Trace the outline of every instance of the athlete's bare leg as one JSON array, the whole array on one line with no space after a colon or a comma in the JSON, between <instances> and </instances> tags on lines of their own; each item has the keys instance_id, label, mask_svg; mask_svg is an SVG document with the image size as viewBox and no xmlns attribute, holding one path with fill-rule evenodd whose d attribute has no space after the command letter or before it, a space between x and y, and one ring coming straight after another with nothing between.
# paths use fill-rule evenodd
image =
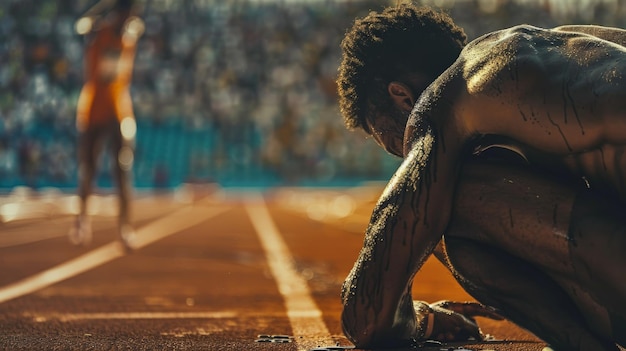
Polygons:
<instances>
[{"instance_id":1,"label":"athlete's bare leg","mask_svg":"<svg viewBox=\"0 0 626 351\"><path fill-rule=\"evenodd\" d=\"M134 133L132 136L126 135L120 130L120 126L116 125L113 133L112 147L113 163L115 178L118 189L118 201L119 207L118 230L119 236L127 249L133 249L133 242L135 238L135 233L130 223L130 202L133 190L132 183L132 169L134 154Z\"/></svg>"},{"instance_id":2,"label":"athlete's bare leg","mask_svg":"<svg viewBox=\"0 0 626 351\"><path fill-rule=\"evenodd\" d=\"M579 295L584 296L585 292L594 301L602 301L605 308L595 324L611 330L615 339L621 346L626 347L626 279L624 279L624 268L626 268L626 261L624 253L626 249L626 223L623 216L626 211L626 206L590 191L582 191L577 197L573 208L569 231L572 238L570 246L572 254L572 261L580 286L587 287L586 291L575 291ZM595 309L597 315L599 307L590 305L589 309Z\"/></svg>"},{"instance_id":3,"label":"athlete's bare leg","mask_svg":"<svg viewBox=\"0 0 626 351\"><path fill-rule=\"evenodd\" d=\"M614 342L598 335L588 328L584 317L572 300L555 281L532 265L513 256L472 240L446 237L447 252L454 267L455 276L464 289L480 302L496 308L503 316L522 327L530 331L548 343L556 350L617 350Z\"/></svg>"},{"instance_id":4,"label":"athlete's bare leg","mask_svg":"<svg viewBox=\"0 0 626 351\"><path fill-rule=\"evenodd\" d=\"M461 285L480 302L500 309L507 318L532 332L559 350L616 350L615 341L623 343L619 336L625 334L624 322L626 299L623 293L624 283L619 277L621 268L626 266L623 252L626 248L626 225L610 210L615 204L603 197L592 202L585 188L575 182L548 179L543 175L536 175L524 167L474 162L466 166L462 174L453 219L445 236L445 245L448 257L445 261Z\"/></svg>"},{"instance_id":5,"label":"athlete's bare leg","mask_svg":"<svg viewBox=\"0 0 626 351\"><path fill-rule=\"evenodd\" d=\"M98 159L103 145L103 139L100 130L91 129L80 134L78 144L78 182L79 212L74 227L70 229L69 236L71 242L76 245L89 245L92 239L91 223L88 211L88 202L93 190L93 185L96 172Z\"/></svg>"}]
</instances>

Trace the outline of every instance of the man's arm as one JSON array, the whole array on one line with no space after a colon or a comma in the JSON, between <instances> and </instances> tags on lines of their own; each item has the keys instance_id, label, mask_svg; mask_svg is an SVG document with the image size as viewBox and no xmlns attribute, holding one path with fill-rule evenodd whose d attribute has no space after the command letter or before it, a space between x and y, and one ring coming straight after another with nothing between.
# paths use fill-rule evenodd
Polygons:
<instances>
[{"instance_id":1,"label":"man's arm","mask_svg":"<svg viewBox=\"0 0 626 351\"><path fill-rule=\"evenodd\" d=\"M425 172L424 166L432 148L432 140L424 140L424 148L418 149L409 155L389 183L374 210L366 234L363 248L350 274L344 283L342 294L344 308L342 316L343 329L346 334L357 347L392 346L396 343L408 343L419 336L419 332L411 295L412 278L439 240L442 233L426 229L424 219L420 220L420 193L416 187L424 184Z\"/></svg>"},{"instance_id":2,"label":"man's arm","mask_svg":"<svg viewBox=\"0 0 626 351\"><path fill-rule=\"evenodd\" d=\"M80 35L85 35L91 32L95 23L98 19L103 17L105 13L111 9L115 4L115 0L101 0L91 7L77 20L75 24L75 28L76 32Z\"/></svg>"},{"instance_id":3,"label":"man's arm","mask_svg":"<svg viewBox=\"0 0 626 351\"><path fill-rule=\"evenodd\" d=\"M394 346L422 340L431 336L440 340L465 340L469 337L481 338L480 332L472 317L479 316L500 319L493 310L476 303L458 303L428 304L421 302L413 302L411 292L414 275L422 266L442 237L450 219L461 159L465 156L467 141L473 136L462 121L456 118L454 102L459 92L466 88L461 69L453 66L421 94L409 118L405 133L404 149L405 160L390 181L374 209L366 234L364 245L358 259L344 284L342 294L343 305L342 322L345 334L357 347Z\"/></svg>"},{"instance_id":4,"label":"man's arm","mask_svg":"<svg viewBox=\"0 0 626 351\"><path fill-rule=\"evenodd\" d=\"M425 315L416 316L411 294L412 280L439 241L447 225L450 214L456 174L457 143L446 145L447 149L442 148L443 135L436 135L425 118L408 127L417 137L411 142L412 146L403 163L389 183L374 210L360 255L344 285L342 295L344 307L342 318L344 332L358 347L391 346L409 343L424 336Z\"/></svg>"}]
</instances>

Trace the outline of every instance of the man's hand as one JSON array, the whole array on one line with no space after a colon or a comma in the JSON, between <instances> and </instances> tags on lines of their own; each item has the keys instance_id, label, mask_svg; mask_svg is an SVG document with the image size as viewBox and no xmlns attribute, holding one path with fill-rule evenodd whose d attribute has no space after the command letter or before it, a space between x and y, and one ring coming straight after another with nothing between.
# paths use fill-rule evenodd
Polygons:
<instances>
[{"instance_id":1,"label":"man's hand","mask_svg":"<svg viewBox=\"0 0 626 351\"><path fill-rule=\"evenodd\" d=\"M477 317L484 317L502 321L503 317L496 313L495 309L476 302L463 302L441 301L436 303L430 304L430 306L433 311L434 317L432 321L432 331L427 339L432 339L440 341L463 341L472 338L479 340L485 339L474 318Z\"/></svg>"}]
</instances>

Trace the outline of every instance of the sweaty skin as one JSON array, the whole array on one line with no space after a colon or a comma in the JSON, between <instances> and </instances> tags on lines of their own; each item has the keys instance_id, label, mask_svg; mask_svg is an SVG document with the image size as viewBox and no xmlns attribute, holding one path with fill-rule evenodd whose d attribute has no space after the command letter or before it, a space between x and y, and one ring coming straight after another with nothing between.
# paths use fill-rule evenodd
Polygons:
<instances>
[{"instance_id":1,"label":"sweaty skin","mask_svg":"<svg viewBox=\"0 0 626 351\"><path fill-rule=\"evenodd\" d=\"M623 273L614 267L625 267L626 260L622 252L626 246L626 222L623 218L624 205L586 187L579 179L550 175L523 164L513 164L506 160L490 160L482 155L465 160L457 188L451 221L444 236L445 257L434 253L450 270L466 291L483 304L497 308L498 312L551 344L555 350L617 350L615 343L625 344L626 327L623 322L624 296L620 289Z\"/></svg>"},{"instance_id":2,"label":"sweaty skin","mask_svg":"<svg viewBox=\"0 0 626 351\"><path fill-rule=\"evenodd\" d=\"M424 316L416 314L411 295L413 277L432 252L449 225L459 173L464 161L480 141L494 135L507 146L520 152L531 164L573 177L583 178L594 188L622 201L626 200L626 159L624 155L626 144L626 60L626 32L620 29L591 26L567 26L549 30L523 25L487 34L468 44L454 63L421 94L410 115L404 131L403 155L404 161L387 186L375 207L359 257L343 286L342 297L344 308L342 320L345 333L359 347L407 343L424 335L420 325ZM622 316L626 316L623 298L626 294L626 279L610 282L617 298L610 307ZM608 277L616 277L622 267L613 267ZM396 147L388 140L386 149L393 151Z\"/></svg>"}]
</instances>

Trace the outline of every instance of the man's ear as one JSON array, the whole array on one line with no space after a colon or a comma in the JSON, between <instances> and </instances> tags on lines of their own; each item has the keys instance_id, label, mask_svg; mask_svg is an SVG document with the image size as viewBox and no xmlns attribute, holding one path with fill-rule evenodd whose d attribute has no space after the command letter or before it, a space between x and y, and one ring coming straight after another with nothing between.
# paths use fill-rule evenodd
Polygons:
<instances>
[{"instance_id":1,"label":"man's ear","mask_svg":"<svg viewBox=\"0 0 626 351\"><path fill-rule=\"evenodd\" d=\"M413 92L406 84L395 81L393 81L388 84L388 92L390 96L398 108L404 111L409 112L412 110L415 102L415 97Z\"/></svg>"}]
</instances>

